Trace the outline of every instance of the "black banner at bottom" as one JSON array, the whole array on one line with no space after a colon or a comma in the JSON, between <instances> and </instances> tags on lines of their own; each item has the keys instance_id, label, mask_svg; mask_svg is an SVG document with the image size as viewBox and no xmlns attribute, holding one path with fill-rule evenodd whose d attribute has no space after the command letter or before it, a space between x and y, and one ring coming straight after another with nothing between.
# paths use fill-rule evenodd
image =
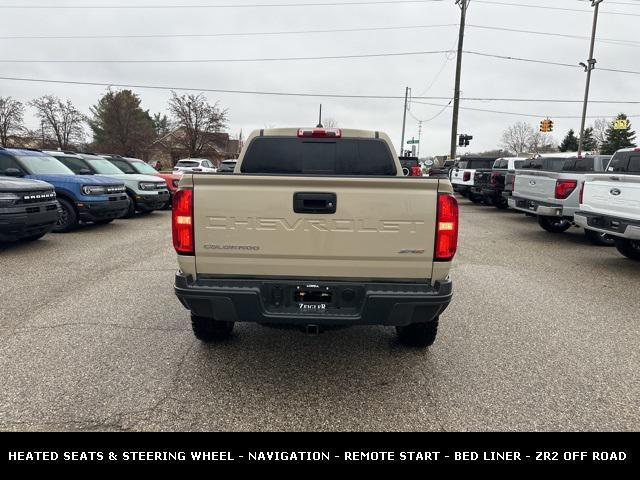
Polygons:
<instances>
[{"instance_id":1,"label":"black banner at bottom","mask_svg":"<svg viewBox=\"0 0 640 480\"><path fill-rule=\"evenodd\" d=\"M508 465L519 466L546 465L615 467L632 465L637 455L637 434L551 433L438 433L412 434L392 433L97 433L3 433L2 465L15 467L37 465L41 466L56 465L74 466L91 465L165 466L186 465L271 465L275 464L320 465Z\"/></svg>"}]
</instances>

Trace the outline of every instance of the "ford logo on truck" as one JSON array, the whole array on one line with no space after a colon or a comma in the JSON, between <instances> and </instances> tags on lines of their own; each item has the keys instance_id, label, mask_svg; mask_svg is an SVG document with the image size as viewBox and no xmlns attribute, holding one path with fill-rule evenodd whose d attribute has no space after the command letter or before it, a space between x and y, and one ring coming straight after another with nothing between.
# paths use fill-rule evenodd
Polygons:
<instances>
[{"instance_id":1,"label":"ford logo on truck","mask_svg":"<svg viewBox=\"0 0 640 480\"><path fill-rule=\"evenodd\" d=\"M619 196L621 194L621 190L617 188L614 188L610 190L610 194L614 196Z\"/></svg>"}]
</instances>

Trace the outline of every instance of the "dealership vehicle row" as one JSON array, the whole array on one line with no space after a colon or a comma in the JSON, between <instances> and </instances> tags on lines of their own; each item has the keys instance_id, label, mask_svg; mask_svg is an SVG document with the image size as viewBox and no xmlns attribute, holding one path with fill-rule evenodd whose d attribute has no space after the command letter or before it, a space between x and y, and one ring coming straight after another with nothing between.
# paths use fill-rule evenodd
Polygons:
<instances>
[{"instance_id":1,"label":"dealership vehicle row","mask_svg":"<svg viewBox=\"0 0 640 480\"><path fill-rule=\"evenodd\" d=\"M553 234L562 233L573 227L583 227L587 239L596 246L615 246L619 252L632 260L640 261L640 148L618 150L613 156L589 154L578 157L576 153L556 153L537 155L531 158L498 158L462 157L450 170L449 175L455 191L476 203L483 203L501 208L508 208L536 217L540 227Z\"/></svg>"}]
</instances>

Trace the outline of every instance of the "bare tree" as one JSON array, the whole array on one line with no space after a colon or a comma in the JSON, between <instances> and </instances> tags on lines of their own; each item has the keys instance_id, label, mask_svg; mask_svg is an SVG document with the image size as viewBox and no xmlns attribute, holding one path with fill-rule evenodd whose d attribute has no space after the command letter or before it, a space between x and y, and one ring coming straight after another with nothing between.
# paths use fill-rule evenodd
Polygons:
<instances>
[{"instance_id":1,"label":"bare tree","mask_svg":"<svg viewBox=\"0 0 640 480\"><path fill-rule=\"evenodd\" d=\"M323 126L326 128L337 128L338 126L338 121L335 119L331 117L329 117L327 118L322 120Z\"/></svg>"},{"instance_id":2,"label":"bare tree","mask_svg":"<svg viewBox=\"0 0 640 480\"><path fill-rule=\"evenodd\" d=\"M169 102L169 108L176 126L184 130L184 137L183 142L191 157L197 157L201 155L205 149L211 133L215 133L219 132L227 126L227 110L220 109L217 102L212 106L202 93L197 95L193 94L178 95L172 91L172 96Z\"/></svg>"},{"instance_id":3,"label":"bare tree","mask_svg":"<svg viewBox=\"0 0 640 480\"><path fill-rule=\"evenodd\" d=\"M21 133L26 130L23 123L24 111L24 106L21 102L10 97L0 97L0 145L7 147L9 143L9 136L16 134Z\"/></svg>"},{"instance_id":4,"label":"bare tree","mask_svg":"<svg viewBox=\"0 0 640 480\"><path fill-rule=\"evenodd\" d=\"M68 100L64 101L53 95L46 95L29 102L36 110L37 117L41 120L43 135L53 138L58 147L64 150L70 148L71 145L83 141L85 134L83 125L87 118Z\"/></svg>"},{"instance_id":5,"label":"bare tree","mask_svg":"<svg viewBox=\"0 0 640 480\"><path fill-rule=\"evenodd\" d=\"M555 139L551 136L545 134L535 130L529 140L528 151L534 153L544 153L557 151L557 147Z\"/></svg>"},{"instance_id":6,"label":"bare tree","mask_svg":"<svg viewBox=\"0 0 640 480\"><path fill-rule=\"evenodd\" d=\"M502 137L502 146L506 149L518 155L527 152L529 149L531 139L536 132L532 126L525 122L518 122L504 130Z\"/></svg>"},{"instance_id":7,"label":"bare tree","mask_svg":"<svg viewBox=\"0 0 640 480\"><path fill-rule=\"evenodd\" d=\"M596 147L598 151L602 148L602 146L605 142L607 137L606 133L609 126L610 122L605 119L596 119L593 124L592 129L592 135L596 143Z\"/></svg>"}]
</instances>

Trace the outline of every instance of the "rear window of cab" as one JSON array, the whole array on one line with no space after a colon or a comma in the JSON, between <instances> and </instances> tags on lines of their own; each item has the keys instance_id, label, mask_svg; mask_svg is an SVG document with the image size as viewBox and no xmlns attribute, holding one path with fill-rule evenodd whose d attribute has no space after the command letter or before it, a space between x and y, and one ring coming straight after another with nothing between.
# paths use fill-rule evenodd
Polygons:
<instances>
[{"instance_id":1,"label":"rear window of cab","mask_svg":"<svg viewBox=\"0 0 640 480\"><path fill-rule=\"evenodd\" d=\"M393 176L397 174L395 158L385 142L380 139L356 138L329 139L288 137L270 137L256 137L249 145L241 166L241 173L324 175L350 175Z\"/></svg>"},{"instance_id":2,"label":"rear window of cab","mask_svg":"<svg viewBox=\"0 0 640 480\"><path fill-rule=\"evenodd\" d=\"M632 174L636 175L640 175L640 152L617 152L612 158L607 169L607 172L615 172Z\"/></svg>"}]
</instances>

